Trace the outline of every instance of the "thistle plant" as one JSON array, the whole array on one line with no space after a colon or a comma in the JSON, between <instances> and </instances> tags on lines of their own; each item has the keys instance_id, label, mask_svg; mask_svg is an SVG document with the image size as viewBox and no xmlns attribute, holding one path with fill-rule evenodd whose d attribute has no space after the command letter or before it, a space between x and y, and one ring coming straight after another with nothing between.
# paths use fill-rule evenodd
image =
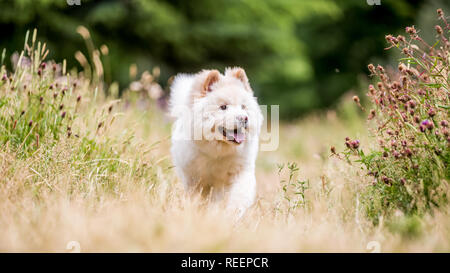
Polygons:
<instances>
[{"instance_id":1,"label":"thistle plant","mask_svg":"<svg viewBox=\"0 0 450 273\"><path fill-rule=\"evenodd\" d=\"M348 159L360 163L371 178L372 183L366 187L363 195L367 214L376 223L380 216L388 216L399 210L406 214L422 214L440 206L448 200L448 185L450 178L450 156L449 152L450 140L448 124L450 104L449 83L450 44L449 39L450 27L441 9L437 11L440 24L435 26L437 41L431 45L422 39L414 26L406 27L406 36L387 35L388 49L398 49L405 56L399 60L397 70L390 74L383 66L368 65L369 70L376 83L369 86L367 94L372 107L368 112L369 129L376 140L375 148L366 154L361 148L358 140L345 139L346 149L343 155ZM359 105L359 99L355 100Z\"/></svg>"}]
</instances>

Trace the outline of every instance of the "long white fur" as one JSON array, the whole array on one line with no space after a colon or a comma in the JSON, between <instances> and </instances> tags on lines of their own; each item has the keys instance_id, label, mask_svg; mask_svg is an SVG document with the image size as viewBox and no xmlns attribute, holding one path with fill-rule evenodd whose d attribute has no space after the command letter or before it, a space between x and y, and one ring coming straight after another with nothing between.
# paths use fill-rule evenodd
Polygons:
<instances>
[{"instance_id":1,"label":"long white fur","mask_svg":"<svg viewBox=\"0 0 450 273\"><path fill-rule=\"evenodd\" d=\"M239 217L254 203L256 192L255 163L258 151L260 129L263 119L260 109L247 82L242 82L231 76L230 70L226 70L225 76L221 74L218 84L222 94L226 94L227 90L234 90L233 96L236 101L240 101L240 97L247 102L248 106L254 115L249 120L249 128L255 129L248 131L249 137L240 145L229 144L225 141L209 140L194 140L190 138L191 130L189 125L200 121L185 111L188 109L192 112L198 111L213 98L215 90L205 97L192 102L193 87L200 74L191 75L183 74L177 75L171 87L170 108L170 115L176 119L172 131L172 142L171 153L176 172L187 190L190 191L205 186L213 200L226 200L227 207L238 212ZM221 113L218 106L218 112L214 113L207 124L218 122ZM241 107L230 107L229 116L242 114Z\"/></svg>"},{"instance_id":2,"label":"long white fur","mask_svg":"<svg viewBox=\"0 0 450 273\"><path fill-rule=\"evenodd\" d=\"M171 93L169 103L169 112L171 117L176 118L183 114L182 111L176 111L181 108L175 106L183 105L187 107L189 102L190 91L193 83L195 75L191 74L178 74L174 79L171 86Z\"/></svg>"}]
</instances>

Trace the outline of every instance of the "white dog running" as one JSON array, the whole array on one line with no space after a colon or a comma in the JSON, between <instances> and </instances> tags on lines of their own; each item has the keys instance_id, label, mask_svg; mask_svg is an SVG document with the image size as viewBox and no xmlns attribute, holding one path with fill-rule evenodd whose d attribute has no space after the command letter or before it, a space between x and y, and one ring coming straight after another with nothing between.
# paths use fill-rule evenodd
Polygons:
<instances>
[{"instance_id":1,"label":"white dog running","mask_svg":"<svg viewBox=\"0 0 450 273\"><path fill-rule=\"evenodd\" d=\"M214 200L225 200L228 208L237 209L240 216L253 204L256 192L255 163L258 151L260 130L263 120L263 116L249 83L245 71L240 68L228 68L223 75L216 70L204 70L194 75L180 74L175 78L171 88L170 113L176 120L173 127L171 152L176 171L188 191L201 191L203 195L209 195Z\"/></svg>"}]
</instances>

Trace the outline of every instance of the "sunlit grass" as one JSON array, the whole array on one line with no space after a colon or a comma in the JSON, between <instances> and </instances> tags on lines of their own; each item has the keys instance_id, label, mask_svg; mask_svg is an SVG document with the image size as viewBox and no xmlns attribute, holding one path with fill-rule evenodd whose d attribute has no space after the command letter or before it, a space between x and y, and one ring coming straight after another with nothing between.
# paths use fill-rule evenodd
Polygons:
<instances>
[{"instance_id":1,"label":"sunlit grass","mask_svg":"<svg viewBox=\"0 0 450 273\"><path fill-rule=\"evenodd\" d=\"M260 152L257 164L258 196L256 203L241 220L237 221L225 213L221 204L213 204L196 196L187 195L173 170L169 156L170 122L155 101L145 93L130 90L119 99L111 91L106 97L97 83L81 73L58 68L53 73L53 64L42 65L42 59L35 61L25 52L35 66L19 66L13 73L2 66L2 73L7 79L0 84L0 95L9 102L0 106L1 145L0 157L0 251L67 251L66 246L71 241L80 242L81 251L189 251L275 251L351 251L366 252L368 243L374 241L379 243L382 251L450 251L450 220L447 206L418 218L408 218L400 215L386 223L382 217L376 227L365 217L360 198L361 187L369 181L366 170L330 156L330 146L335 145L339 150L344 148L343 140L349 135L355 135L365 144L369 139L365 130L365 122L356 105L345 103L335 111L314 114L299 121L280 124L280 148L273 152ZM21 120L21 109L26 109L26 116ZM37 45L35 37L30 40Z\"/></svg>"}]
</instances>

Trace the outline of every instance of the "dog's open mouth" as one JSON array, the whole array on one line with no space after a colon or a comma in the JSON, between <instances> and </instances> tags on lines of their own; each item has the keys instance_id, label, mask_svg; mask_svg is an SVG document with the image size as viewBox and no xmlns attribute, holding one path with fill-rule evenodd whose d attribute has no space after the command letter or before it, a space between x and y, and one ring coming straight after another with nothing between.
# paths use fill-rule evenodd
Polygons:
<instances>
[{"instance_id":1,"label":"dog's open mouth","mask_svg":"<svg viewBox=\"0 0 450 273\"><path fill-rule=\"evenodd\" d=\"M222 133L222 134L228 141L240 144L245 141L246 137L245 133L244 128L234 129L226 129L223 127L219 127L219 129Z\"/></svg>"}]
</instances>

